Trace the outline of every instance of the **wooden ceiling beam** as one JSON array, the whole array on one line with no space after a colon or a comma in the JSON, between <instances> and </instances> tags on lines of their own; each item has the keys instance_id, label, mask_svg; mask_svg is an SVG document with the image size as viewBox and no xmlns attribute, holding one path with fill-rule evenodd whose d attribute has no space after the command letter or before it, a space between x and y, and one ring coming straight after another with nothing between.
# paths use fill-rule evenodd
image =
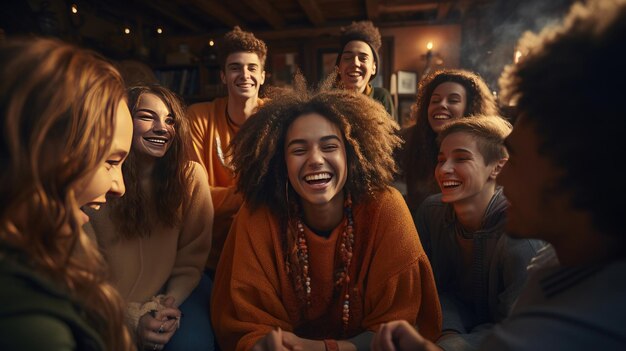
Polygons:
<instances>
[{"instance_id":1,"label":"wooden ceiling beam","mask_svg":"<svg viewBox=\"0 0 626 351\"><path fill-rule=\"evenodd\" d=\"M298 2L304 11L310 22L314 24L314 26L319 27L325 23L325 19L320 9L315 0L298 0Z\"/></svg>"},{"instance_id":2,"label":"wooden ceiling beam","mask_svg":"<svg viewBox=\"0 0 626 351\"><path fill-rule=\"evenodd\" d=\"M452 7L452 2L443 2L439 4L437 12L437 18L435 18L439 21L444 20L448 15Z\"/></svg>"},{"instance_id":3,"label":"wooden ceiling beam","mask_svg":"<svg viewBox=\"0 0 626 351\"><path fill-rule=\"evenodd\" d=\"M189 0L189 3L201 10L207 15L224 24L229 27L233 27L238 25L243 26L245 25L244 21L239 18L217 1L215 0Z\"/></svg>"},{"instance_id":4,"label":"wooden ceiling beam","mask_svg":"<svg viewBox=\"0 0 626 351\"><path fill-rule=\"evenodd\" d=\"M439 2L431 2L429 3L421 3L405 5L382 5L384 4L379 5L379 13L392 13L411 12L428 11L433 10L437 10L439 6Z\"/></svg>"},{"instance_id":5,"label":"wooden ceiling beam","mask_svg":"<svg viewBox=\"0 0 626 351\"><path fill-rule=\"evenodd\" d=\"M266 0L244 0L244 3L250 7L268 23L275 29L282 29L285 25L285 21L281 14Z\"/></svg>"},{"instance_id":6,"label":"wooden ceiling beam","mask_svg":"<svg viewBox=\"0 0 626 351\"><path fill-rule=\"evenodd\" d=\"M331 26L329 27L305 28L289 29L266 31L259 31L255 32L256 36L265 40L273 40L297 38L307 38L323 36L338 36L341 30L341 26Z\"/></svg>"},{"instance_id":7,"label":"wooden ceiling beam","mask_svg":"<svg viewBox=\"0 0 626 351\"><path fill-rule=\"evenodd\" d=\"M204 32L207 30L202 27L191 22L189 18L186 18L180 15L170 6L166 5L161 2L148 1L143 3L144 5L148 6L167 18L186 28L196 32Z\"/></svg>"},{"instance_id":8,"label":"wooden ceiling beam","mask_svg":"<svg viewBox=\"0 0 626 351\"><path fill-rule=\"evenodd\" d=\"M368 19L372 21L373 21L377 20L380 14L379 0L366 0L366 14Z\"/></svg>"}]
</instances>

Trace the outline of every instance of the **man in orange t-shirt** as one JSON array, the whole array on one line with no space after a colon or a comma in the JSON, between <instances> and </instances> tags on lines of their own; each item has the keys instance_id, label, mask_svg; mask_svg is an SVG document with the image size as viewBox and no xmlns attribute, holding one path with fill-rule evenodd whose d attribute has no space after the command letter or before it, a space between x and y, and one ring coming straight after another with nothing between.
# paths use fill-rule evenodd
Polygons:
<instances>
[{"instance_id":1,"label":"man in orange t-shirt","mask_svg":"<svg viewBox=\"0 0 626 351\"><path fill-rule=\"evenodd\" d=\"M207 265L208 269L214 271L222 248L234 216L242 204L242 197L235 193L233 173L229 167L229 161L225 153L230 141L236 134L241 126L262 104L262 100L258 97L260 88L266 79L264 67L267 54L267 45L249 32L242 31L238 26L231 31L225 34L221 48L221 80L227 86L228 96L216 99L210 102L197 103L190 106L187 113L191 127L194 150L193 158L204 166L207 172L215 211L212 246Z\"/></svg>"}]
</instances>

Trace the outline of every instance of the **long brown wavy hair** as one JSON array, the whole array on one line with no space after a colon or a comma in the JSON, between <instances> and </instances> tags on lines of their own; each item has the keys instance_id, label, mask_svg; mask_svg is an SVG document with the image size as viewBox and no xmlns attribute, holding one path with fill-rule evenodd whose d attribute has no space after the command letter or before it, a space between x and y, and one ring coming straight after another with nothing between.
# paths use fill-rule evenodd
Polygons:
<instances>
[{"instance_id":1,"label":"long brown wavy hair","mask_svg":"<svg viewBox=\"0 0 626 351\"><path fill-rule=\"evenodd\" d=\"M430 126L428 119L428 108L431 96L436 87L445 82L453 82L461 85L466 89L467 103L463 116L482 115L499 115L496 101L485 82L476 74L470 71L455 69L444 69L432 73L420 81L416 101L412 108L412 118L416 119L416 124L403 132L406 142L401 153L402 170L407 186L409 208L414 210L420 199L412 199L413 194L424 192L423 186L431 182L436 164L438 151L437 136Z\"/></svg>"},{"instance_id":2,"label":"long brown wavy hair","mask_svg":"<svg viewBox=\"0 0 626 351\"><path fill-rule=\"evenodd\" d=\"M151 193L159 196L147 197L141 188L141 180L138 175L137 151L133 145L127 160L123 165L122 169L126 185L126 192L124 197L112 201L111 218L116 224L120 234L128 238L139 236L149 236L154 225L164 225L168 227L175 227L181 223L181 206L189 201L188 185L190 185L191 165L188 161L189 144L191 137L182 100L168 89L159 85L141 85L128 88L129 108L134 119L141 97L145 94L153 94L162 100L172 115L174 122L175 134L171 146L163 157L157 159L151 177Z\"/></svg>"},{"instance_id":3,"label":"long brown wavy hair","mask_svg":"<svg viewBox=\"0 0 626 351\"><path fill-rule=\"evenodd\" d=\"M2 127L0 185L0 240L4 246L20 253L18 259L65 288L85 309L88 323L98 331L109 350L130 350L134 348L129 333L125 327L123 302L114 288L106 281L107 273L103 259L92 242L82 230L78 218L74 187L103 162L111 145L118 103L125 103L125 93L122 78L113 66L97 54L56 40L54 39L11 39L0 46L0 112Z\"/></svg>"}]
</instances>

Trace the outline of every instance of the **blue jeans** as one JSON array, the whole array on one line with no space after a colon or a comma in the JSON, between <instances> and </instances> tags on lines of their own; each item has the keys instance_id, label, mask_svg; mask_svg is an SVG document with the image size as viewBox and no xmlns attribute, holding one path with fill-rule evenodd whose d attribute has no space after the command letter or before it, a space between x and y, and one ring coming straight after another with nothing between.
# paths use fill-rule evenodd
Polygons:
<instances>
[{"instance_id":1,"label":"blue jeans","mask_svg":"<svg viewBox=\"0 0 626 351\"><path fill-rule=\"evenodd\" d=\"M206 273L202 273L200 282L190 295L179 308L183 314L180 327L165 346L164 350L171 351L176 351L215 350L215 342L210 320L210 314L209 309L212 286L212 281Z\"/></svg>"}]
</instances>

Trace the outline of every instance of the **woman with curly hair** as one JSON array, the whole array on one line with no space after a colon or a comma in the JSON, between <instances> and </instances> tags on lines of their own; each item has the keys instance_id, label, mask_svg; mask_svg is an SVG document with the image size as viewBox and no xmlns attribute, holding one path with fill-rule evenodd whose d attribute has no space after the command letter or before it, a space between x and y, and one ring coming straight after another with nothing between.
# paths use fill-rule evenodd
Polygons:
<instances>
[{"instance_id":1,"label":"woman with curly hair","mask_svg":"<svg viewBox=\"0 0 626 351\"><path fill-rule=\"evenodd\" d=\"M104 261L93 243L80 227L90 219L81 209L87 207L97 209L106 202L106 194L122 196L125 191L121 168L131 144L132 126L121 76L112 65L96 54L56 40L31 38L10 40L0 45L0 119L2 134L0 141L0 155L3 165L0 170L0 302L0 350L134 350L130 335L124 325L123 300L107 281Z\"/></svg>"},{"instance_id":2,"label":"woman with curly hair","mask_svg":"<svg viewBox=\"0 0 626 351\"><path fill-rule=\"evenodd\" d=\"M271 350L274 342L285 347L298 347L308 350L344 350L367 349L372 335L381 323L397 318L417 324L422 332L434 341L441 331L441 313L430 264L421 246L409 212L400 194L389 185L397 168L391 154L400 141L396 134L397 124L389 119L382 105L364 95L342 90L322 90L316 93L308 93L299 77L296 91L278 93L244 125L231 144L232 166L237 176L237 188L244 195L245 203L235 219L218 265L215 288L212 299L212 319L220 346L225 350Z\"/></svg>"},{"instance_id":3,"label":"woman with curly hair","mask_svg":"<svg viewBox=\"0 0 626 351\"><path fill-rule=\"evenodd\" d=\"M128 303L127 316L139 347L152 349L182 350L213 349L213 341L208 310L211 283L209 277L202 277L210 247L213 209L206 173L198 163L187 161L189 133L182 103L172 92L158 85L131 87L128 91L134 129L131 152L123 170L127 185L126 197L113 201L109 211L103 211L93 218L91 224L100 247L110 267L113 282ZM180 324L181 313L185 313L185 320Z\"/></svg>"},{"instance_id":4,"label":"woman with curly hair","mask_svg":"<svg viewBox=\"0 0 626 351\"><path fill-rule=\"evenodd\" d=\"M437 135L442 128L452 120L462 117L477 115L498 115L498 110L496 102L487 85L478 75L470 71L454 69L438 70L419 82L417 98L412 110L416 124L403 131L406 142L401 153L402 170L407 188L407 202L410 210L413 214L426 197L440 191L434 177L434 173L439 147L436 141Z\"/></svg>"}]
</instances>

